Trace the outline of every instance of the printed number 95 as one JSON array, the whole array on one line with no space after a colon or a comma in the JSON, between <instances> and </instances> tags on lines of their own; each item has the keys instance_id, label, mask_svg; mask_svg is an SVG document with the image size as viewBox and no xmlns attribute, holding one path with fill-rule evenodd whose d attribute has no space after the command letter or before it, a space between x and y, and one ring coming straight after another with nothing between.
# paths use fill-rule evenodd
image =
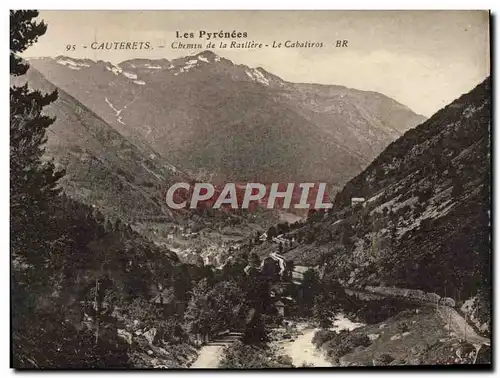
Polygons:
<instances>
[{"instance_id":1,"label":"printed number 95","mask_svg":"<svg viewBox=\"0 0 500 378\"><path fill-rule=\"evenodd\" d=\"M75 45L66 45L66 51L75 51Z\"/></svg>"}]
</instances>

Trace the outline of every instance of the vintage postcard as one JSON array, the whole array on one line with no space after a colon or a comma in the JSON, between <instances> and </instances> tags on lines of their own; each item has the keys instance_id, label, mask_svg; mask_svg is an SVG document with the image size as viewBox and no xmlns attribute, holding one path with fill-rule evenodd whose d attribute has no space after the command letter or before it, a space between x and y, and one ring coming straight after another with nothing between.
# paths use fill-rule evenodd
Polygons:
<instances>
[{"instance_id":1,"label":"vintage postcard","mask_svg":"<svg viewBox=\"0 0 500 378\"><path fill-rule=\"evenodd\" d=\"M490 11L171 11L11 10L10 15L10 135L11 367L18 369L224 369L396 367L491 367L492 276L491 271L491 138Z\"/></svg>"}]
</instances>

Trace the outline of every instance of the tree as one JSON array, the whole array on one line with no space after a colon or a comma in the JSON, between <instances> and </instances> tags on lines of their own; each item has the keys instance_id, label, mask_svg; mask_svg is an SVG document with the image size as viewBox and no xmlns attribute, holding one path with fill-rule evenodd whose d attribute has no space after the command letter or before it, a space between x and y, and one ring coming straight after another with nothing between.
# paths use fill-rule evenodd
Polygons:
<instances>
[{"instance_id":1,"label":"tree","mask_svg":"<svg viewBox=\"0 0 500 378\"><path fill-rule=\"evenodd\" d=\"M210 327L210 323L213 317L212 309L208 306L208 293L210 289L207 279L203 279L193 288L191 298L188 304L185 315L185 320L187 331L188 332L195 335L199 334L203 337L207 335Z\"/></svg>"},{"instance_id":2,"label":"tree","mask_svg":"<svg viewBox=\"0 0 500 378\"><path fill-rule=\"evenodd\" d=\"M274 368L289 368L293 367L291 359L281 356L277 356L273 350L263 348L253 345L249 345L238 342L233 346L225 348L223 354L222 359L218 367L225 369L251 369Z\"/></svg>"},{"instance_id":3,"label":"tree","mask_svg":"<svg viewBox=\"0 0 500 378\"><path fill-rule=\"evenodd\" d=\"M327 328L331 326L331 322L330 318L333 316L332 307L330 301L327 294L322 293L314 298L313 305L313 317L318 324L322 328Z\"/></svg>"},{"instance_id":4,"label":"tree","mask_svg":"<svg viewBox=\"0 0 500 378\"><path fill-rule=\"evenodd\" d=\"M267 234L267 239L268 241L277 236L278 235L277 232L276 228L273 226L272 226L268 229Z\"/></svg>"},{"instance_id":5,"label":"tree","mask_svg":"<svg viewBox=\"0 0 500 378\"><path fill-rule=\"evenodd\" d=\"M222 270L222 276L224 280L240 280L245 274L244 270L248 263L248 260L243 258L242 256L235 256L225 264Z\"/></svg>"},{"instance_id":6,"label":"tree","mask_svg":"<svg viewBox=\"0 0 500 378\"><path fill-rule=\"evenodd\" d=\"M243 310L246 308L245 295L239 286L232 282L224 281L217 283L214 287L210 287L206 279L202 279L193 289L191 300L190 300L185 314L186 326L189 333L205 337L216 334L227 329L232 329L239 328L244 321Z\"/></svg>"},{"instance_id":7,"label":"tree","mask_svg":"<svg viewBox=\"0 0 500 378\"><path fill-rule=\"evenodd\" d=\"M263 260L263 262L261 272L261 277L270 281L271 282L277 282L279 279L280 267L278 262L272 258L268 257Z\"/></svg>"},{"instance_id":8,"label":"tree","mask_svg":"<svg viewBox=\"0 0 500 378\"><path fill-rule=\"evenodd\" d=\"M57 172L53 163L42 160L47 129L55 120L43 114L43 108L57 99L57 93L43 94L38 91L31 91L26 84L22 86L10 86L10 182L11 230L12 286L13 332L19 340L23 340L20 331L29 333L28 328L33 327L32 320L36 302L40 300L41 294L57 291L61 270L65 257L71 251L72 243L67 234L56 227L57 205L61 202L57 195L61 192L57 185L59 179L65 174L61 171ZM17 77L26 73L28 66L18 55L34 43L46 30L46 24L34 20L38 15L38 11L10 11L10 74Z\"/></svg>"},{"instance_id":9,"label":"tree","mask_svg":"<svg viewBox=\"0 0 500 378\"><path fill-rule=\"evenodd\" d=\"M278 234L282 234L286 233L290 231L290 227L287 221L283 223L279 223L277 226L277 230Z\"/></svg>"},{"instance_id":10,"label":"tree","mask_svg":"<svg viewBox=\"0 0 500 378\"><path fill-rule=\"evenodd\" d=\"M261 239L260 241L261 233L258 231L257 230L254 240L254 244L256 245L261 244Z\"/></svg>"},{"instance_id":11,"label":"tree","mask_svg":"<svg viewBox=\"0 0 500 378\"><path fill-rule=\"evenodd\" d=\"M244 328L244 332L243 341L247 344L260 345L264 344L269 341L269 337L268 332L266 328L266 323L262 313L252 308L251 311L253 316L251 317L249 321L245 323Z\"/></svg>"},{"instance_id":12,"label":"tree","mask_svg":"<svg viewBox=\"0 0 500 378\"><path fill-rule=\"evenodd\" d=\"M310 222L315 221L317 216L317 210L312 208L308 210L307 221Z\"/></svg>"},{"instance_id":13,"label":"tree","mask_svg":"<svg viewBox=\"0 0 500 378\"><path fill-rule=\"evenodd\" d=\"M351 238L356 234L356 232L354 228L349 224L348 223L344 223L342 227L342 231L341 242L343 246L351 246L352 244Z\"/></svg>"},{"instance_id":14,"label":"tree","mask_svg":"<svg viewBox=\"0 0 500 378\"><path fill-rule=\"evenodd\" d=\"M462 179L458 174L459 173L455 173L455 175L451 177L452 182L453 186L452 191L451 193L453 197L457 197L463 194L465 190Z\"/></svg>"},{"instance_id":15,"label":"tree","mask_svg":"<svg viewBox=\"0 0 500 378\"><path fill-rule=\"evenodd\" d=\"M315 296L319 293L320 286L320 282L319 275L317 271L313 269L308 269L303 275L303 279L302 283L303 289L303 300L301 304L303 308L306 312L310 312L312 308L314 301Z\"/></svg>"},{"instance_id":16,"label":"tree","mask_svg":"<svg viewBox=\"0 0 500 378\"><path fill-rule=\"evenodd\" d=\"M95 334L95 345L99 344L102 339L101 335L103 331L101 328L105 323L108 328L113 328L110 332L116 334L117 330L116 325L116 318L113 317L112 314L116 306L117 298L115 289L112 280L108 277L104 275L101 279L98 275L95 280L95 284L90 291L90 294L92 301L86 301L93 304L86 309L91 315L94 320Z\"/></svg>"},{"instance_id":17,"label":"tree","mask_svg":"<svg viewBox=\"0 0 500 378\"><path fill-rule=\"evenodd\" d=\"M215 317L212 322L212 332L218 332L226 330L240 329L243 324L245 311L248 307L245 301L245 294L242 290L236 283L229 281L223 281L216 284L208 294L209 302L210 306L214 309Z\"/></svg>"},{"instance_id":18,"label":"tree","mask_svg":"<svg viewBox=\"0 0 500 378\"><path fill-rule=\"evenodd\" d=\"M256 252L252 252L249 259L248 264L254 267L259 267L261 262L259 257Z\"/></svg>"},{"instance_id":19,"label":"tree","mask_svg":"<svg viewBox=\"0 0 500 378\"><path fill-rule=\"evenodd\" d=\"M33 21L34 18L38 17L39 12L35 10L10 10L10 72L17 76L25 74L29 67L17 54L24 51L39 39L37 38L45 34L47 26L43 21L39 22Z\"/></svg>"},{"instance_id":20,"label":"tree","mask_svg":"<svg viewBox=\"0 0 500 378\"><path fill-rule=\"evenodd\" d=\"M428 187L420 189L417 193L417 196L420 203L425 202L429 200L432 196L434 191L433 188L429 187Z\"/></svg>"}]
</instances>

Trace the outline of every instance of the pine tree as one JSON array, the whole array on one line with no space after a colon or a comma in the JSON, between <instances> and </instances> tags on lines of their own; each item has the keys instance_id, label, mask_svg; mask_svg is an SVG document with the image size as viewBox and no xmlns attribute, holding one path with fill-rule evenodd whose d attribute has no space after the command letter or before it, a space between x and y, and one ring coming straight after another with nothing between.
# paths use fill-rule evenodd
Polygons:
<instances>
[{"instance_id":1,"label":"pine tree","mask_svg":"<svg viewBox=\"0 0 500 378\"><path fill-rule=\"evenodd\" d=\"M14 360L16 367L27 366L26 361L31 359L33 350L44 348L34 336L36 328L33 322L37 302L43 292L46 297L57 290L60 279L58 272L70 247L66 233L61 233L56 225L61 222L55 222L56 208L61 199L57 197L59 193L57 182L64 173L55 171L54 163L42 160L46 138L46 130L55 120L41 113L43 109L57 98L57 93L44 94L30 90L27 85L10 87L10 167L11 259L13 267L12 272L12 319ZM14 76L24 75L29 67L18 55L34 43L46 30L46 24L32 20L38 16L38 11L10 11L10 74Z\"/></svg>"},{"instance_id":2,"label":"pine tree","mask_svg":"<svg viewBox=\"0 0 500 378\"><path fill-rule=\"evenodd\" d=\"M321 293L315 297L313 301L313 308L312 310L314 319L318 324L321 328L327 328L331 326L331 318L333 314L331 302L328 297L325 293Z\"/></svg>"},{"instance_id":3,"label":"pine tree","mask_svg":"<svg viewBox=\"0 0 500 378\"><path fill-rule=\"evenodd\" d=\"M29 67L17 54L24 51L37 41L39 36L45 35L47 25L43 22L37 22L32 20L38 16L39 12L35 10L10 10L10 74L17 76L25 74Z\"/></svg>"},{"instance_id":4,"label":"pine tree","mask_svg":"<svg viewBox=\"0 0 500 378\"><path fill-rule=\"evenodd\" d=\"M210 322L213 317L212 308L210 308L208 301L208 294L211 288L210 287L207 279L202 279L193 289L192 294L185 313L185 324L187 332L194 335L201 336L201 341L205 341L205 339L208 335L210 327Z\"/></svg>"},{"instance_id":5,"label":"pine tree","mask_svg":"<svg viewBox=\"0 0 500 378\"><path fill-rule=\"evenodd\" d=\"M276 237L278 234L276 228L273 226L272 226L268 229L267 234L267 239L268 241L272 240L272 238Z\"/></svg>"}]
</instances>

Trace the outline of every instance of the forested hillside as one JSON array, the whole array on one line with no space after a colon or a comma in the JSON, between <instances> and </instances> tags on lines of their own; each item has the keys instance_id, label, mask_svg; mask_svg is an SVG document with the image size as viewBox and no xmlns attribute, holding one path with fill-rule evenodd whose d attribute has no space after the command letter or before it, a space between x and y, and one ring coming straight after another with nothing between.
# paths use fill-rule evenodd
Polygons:
<instances>
[{"instance_id":1,"label":"forested hillside","mask_svg":"<svg viewBox=\"0 0 500 378\"><path fill-rule=\"evenodd\" d=\"M185 264L180 262L176 254L149 241L133 230L127 223L105 215L96 206L82 203L63 194L60 183L66 175L45 154L47 131L54 121L44 110L57 99L57 92L43 94L24 84L10 87L10 147L11 271L12 366L16 368L114 368L137 367L186 367L196 355L197 340L202 336L209 336L231 327L244 330L248 338L263 326L257 320L268 309L256 298L266 296L257 278L245 282L242 263L233 271L230 265L218 272L201 264ZM24 75L29 67L18 55L45 33L47 25L36 20L37 11L11 11L11 76Z\"/></svg>"}]
</instances>

